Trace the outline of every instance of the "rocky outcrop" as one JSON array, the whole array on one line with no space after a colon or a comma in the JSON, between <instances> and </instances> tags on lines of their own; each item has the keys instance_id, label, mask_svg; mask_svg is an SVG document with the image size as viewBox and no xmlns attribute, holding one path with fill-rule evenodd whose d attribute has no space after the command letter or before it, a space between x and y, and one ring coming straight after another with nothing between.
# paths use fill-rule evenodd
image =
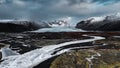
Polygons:
<instances>
[{"instance_id":1,"label":"rocky outcrop","mask_svg":"<svg viewBox=\"0 0 120 68\"><path fill-rule=\"evenodd\" d=\"M102 17L93 17L83 21L79 22L76 26L76 28L79 28L85 30L89 30L102 31L120 31L120 27L119 29L120 25L120 14L119 13L115 15L106 16Z\"/></svg>"}]
</instances>

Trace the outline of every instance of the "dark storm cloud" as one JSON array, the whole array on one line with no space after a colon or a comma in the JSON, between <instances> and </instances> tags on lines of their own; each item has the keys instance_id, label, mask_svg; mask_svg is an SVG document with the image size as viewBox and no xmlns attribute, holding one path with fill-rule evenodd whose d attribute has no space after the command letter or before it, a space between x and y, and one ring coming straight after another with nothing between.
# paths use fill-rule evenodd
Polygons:
<instances>
[{"instance_id":1,"label":"dark storm cloud","mask_svg":"<svg viewBox=\"0 0 120 68\"><path fill-rule=\"evenodd\" d=\"M0 19L20 19L37 20L50 20L67 18L76 20L89 17L94 16L99 16L108 14L115 13L119 12L120 6L119 8L120 4L120 1L118 0L0 0Z\"/></svg>"}]
</instances>

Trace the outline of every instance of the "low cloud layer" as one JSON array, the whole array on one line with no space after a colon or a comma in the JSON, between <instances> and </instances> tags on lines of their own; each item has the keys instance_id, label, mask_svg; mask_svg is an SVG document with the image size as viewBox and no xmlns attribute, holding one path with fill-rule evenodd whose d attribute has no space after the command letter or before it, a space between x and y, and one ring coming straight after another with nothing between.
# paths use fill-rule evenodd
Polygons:
<instances>
[{"instance_id":1,"label":"low cloud layer","mask_svg":"<svg viewBox=\"0 0 120 68\"><path fill-rule=\"evenodd\" d=\"M19 19L36 20L40 20L49 21L57 19L65 19L69 18L71 22L76 22L82 19L93 16L99 16L111 14L115 13L120 12L120 6L119 8L120 4L120 0L0 0L0 19Z\"/></svg>"}]
</instances>

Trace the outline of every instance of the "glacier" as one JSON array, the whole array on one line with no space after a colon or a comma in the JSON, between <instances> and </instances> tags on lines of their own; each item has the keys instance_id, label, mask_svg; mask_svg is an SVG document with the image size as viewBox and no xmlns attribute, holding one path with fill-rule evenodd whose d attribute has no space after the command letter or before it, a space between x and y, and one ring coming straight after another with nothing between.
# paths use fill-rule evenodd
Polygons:
<instances>
[{"instance_id":1,"label":"glacier","mask_svg":"<svg viewBox=\"0 0 120 68\"><path fill-rule=\"evenodd\" d=\"M54 27L50 28L43 28L33 31L30 32L41 32L39 33L46 32L85 32L85 30L73 28L63 27Z\"/></svg>"}]
</instances>

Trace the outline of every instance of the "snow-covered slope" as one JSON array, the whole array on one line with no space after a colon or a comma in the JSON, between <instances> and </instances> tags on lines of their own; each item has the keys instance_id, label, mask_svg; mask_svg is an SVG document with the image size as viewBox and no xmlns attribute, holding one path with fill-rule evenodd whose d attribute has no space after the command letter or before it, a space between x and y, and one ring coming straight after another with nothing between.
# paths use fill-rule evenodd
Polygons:
<instances>
[{"instance_id":1,"label":"snow-covered slope","mask_svg":"<svg viewBox=\"0 0 120 68\"><path fill-rule=\"evenodd\" d=\"M0 68L32 68L37 65L48 59L61 54L65 52L67 52L71 49L75 49L73 47L71 48L63 48L63 49L60 47L67 46L71 46L71 44L75 44L89 42L97 40L105 39L102 37L92 36L90 36L94 38L81 40L67 42L56 45L53 45L45 46L42 48L31 51L21 55L10 56L3 59L5 59L2 63L1 61Z\"/></svg>"},{"instance_id":2,"label":"snow-covered slope","mask_svg":"<svg viewBox=\"0 0 120 68\"><path fill-rule=\"evenodd\" d=\"M120 30L119 26L120 28L120 13L116 13L118 14L108 15L110 16L105 16L101 17L103 16L99 17L92 17L87 19L80 22L76 25L76 28L80 28L86 30L94 30L107 31L119 31Z\"/></svg>"},{"instance_id":3,"label":"snow-covered slope","mask_svg":"<svg viewBox=\"0 0 120 68\"><path fill-rule=\"evenodd\" d=\"M119 21L120 19L120 13L115 14L106 16L97 17L93 17L89 18L86 20L84 21L90 21L90 23L94 23L104 21L104 20L111 21Z\"/></svg>"},{"instance_id":4,"label":"snow-covered slope","mask_svg":"<svg viewBox=\"0 0 120 68\"><path fill-rule=\"evenodd\" d=\"M14 21L16 20L10 19L6 19L4 20L0 20L0 22L7 22Z\"/></svg>"}]
</instances>

